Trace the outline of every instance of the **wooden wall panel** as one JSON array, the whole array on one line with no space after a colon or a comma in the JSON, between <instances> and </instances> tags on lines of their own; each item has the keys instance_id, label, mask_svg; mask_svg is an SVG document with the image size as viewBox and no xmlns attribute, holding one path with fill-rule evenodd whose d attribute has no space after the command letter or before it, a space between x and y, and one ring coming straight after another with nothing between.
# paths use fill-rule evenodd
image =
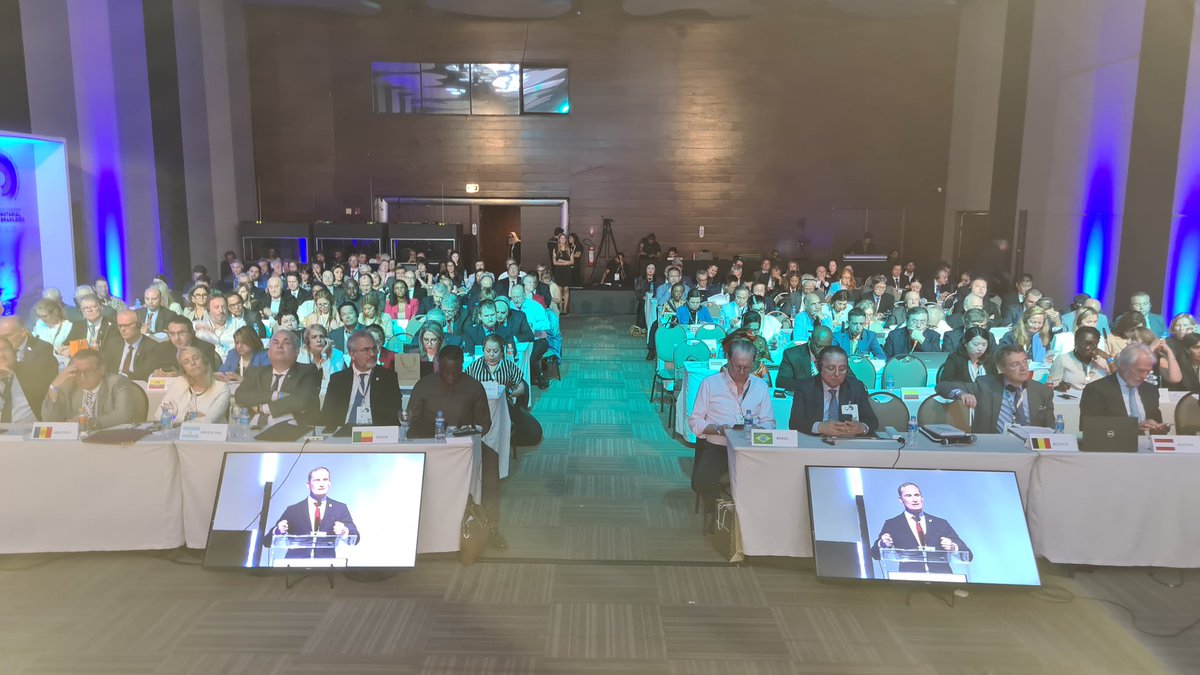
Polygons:
<instances>
[{"instance_id":1,"label":"wooden wall panel","mask_svg":"<svg viewBox=\"0 0 1200 675\"><path fill-rule=\"evenodd\" d=\"M631 253L642 234L654 230L662 243L683 249L795 251L796 221L805 216L812 238L828 242L833 208L907 208L909 251L938 244L950 123L957 24L954 12L916 20L876 21L836 13L813 1L765 3L753 19L725 21L683 17L632 19L611 11L538 22L492 21L394 9L372 18L307 11L248 7L256 160L264 218L271 220L345 219L345 207L367 208L372 193L416 197L463 197L466 182L481 183L480 197L569 198L573 226L583 234L604 216L614 218L618 246ZM371 112L370 65L372 61L521 62L565 64L571 67L572 113L568 116L490 117L377 115ZM527 242L537 242L537 228L523 232Z\"/></svg>"}]
</instances>

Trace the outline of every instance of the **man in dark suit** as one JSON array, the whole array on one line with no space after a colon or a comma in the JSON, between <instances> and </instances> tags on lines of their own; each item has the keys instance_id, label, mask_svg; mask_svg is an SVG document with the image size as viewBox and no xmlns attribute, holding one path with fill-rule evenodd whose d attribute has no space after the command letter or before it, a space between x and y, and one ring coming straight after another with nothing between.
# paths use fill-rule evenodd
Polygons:
<instances>
[{"instance_id":1,"label":"man in dark suit","mask_svg":"<svg viewBox=\"0 0 1200 675\"><path fill-rule=\"evenodd\" d=\"M175 357L181 348L187 346L193 346L200 350L212 367L213 372L217 372L223 362L218 358L215 346L211 343L198 339L195 334L192 322L185 317L177 315L168 321L166 328L169 343L174 347L174 352L171 356L171 364L161 367L160 372L174 374L179 370L175 362Z\"/></svg>"},{"instance_id":2,"label":"man in dark suit","mask_svg":"<svg viewBox=\"0 0 1200 675\"><path fill-rule=\"evenodd\" d=\"M849 372L847 353L839 347L829 346L819 352L817 365L819 376L802 383L795 391L789 424L790 429L813 435L841 437L852 437L873 434L878 427L878 420L872 409L865 386Z\"/></svg>"},{"instance_id":3,"label":"man in dark suit","mask_svg":"<svg viewBox=\"0 0 1200 675\"><path fill-rule=\"evenodd\" d=\"M961 400L964 406L975 411L971 429L975 433L1005 433L1010 424L1053 428L1055 424L1053 392L1047 385L1029 379L1029 356L1019 345L1006 345L998 350L994 361L997 374L977 378L975 382L962 382L942 381L937 386L937 394L944 398Z\"/></svg>"},{"instance_id":4,"label":"man in dark suit","mask_svg":"<svg viewBox=\"0 0 1200 675\"><path fill-rule=\"evenodd\" d=\"M39 420L40 406L36 408L32 405L26 391L31 384L17 372L16 350L7 339L0 339L0 424L19 423L32 423Z\"/></svg>"},{"instance_id":5,"label":"man in dark suit","mask_svg":"<svg viewBox=\"0 0 1200 675\"><path fill-rule=\"evenodd\" d=\"M1021 307L1022 313L1025 307L1032 306L1032 304L1026 302L1026 295L1033 287L1033 278L1031 274L1023 273L1018 278L1014 285L1014 290L1004 295L1001 299L1001 310L1003 314L1008 314L1012 307Z\"/></svg>"},{"instance_id":6,"label":"man in dark suit","mask_svg":"<svg viewBox=\"0 0 1200 675\"><path fill-rule=\"evenodd\" d=\"M875 332L865 329L866 321L865 312L857 307L850 310L847 314L846 326L833 335L833 344L841 348L851 356L858 355L868 356L875 359L883 360L887 358Z\"/></svg>"},{"instance_id":7,"label":"man in dark suit","mask_svg":"<svg viewBox=\"0 0 1200 675\"><path fill-rule=\"evenodd\" d=\"M128 309L117 313L116 326L121 339L108 340L101 351L109 371L124 375L130 379L145 381L155 370L173 368L176 364L176 350L171 343L161 343L143 334L136 312Z\"/></svg>"},{"instance_id":8,"label":"man in dark suit","mask_svg":"<svg viewBox=\"0 0 1200 675\"><path fill-rule=\"evenodd\" d=\"M321 378L319 371L310 364L301 364L296 362L300 347L300 338L293 332L280 329L272 336L267 349L271 365L247 368L242 384L236 390L235 399L239 405L250 408L260 416L259 423L265 422L270 423L293 418L301 424L316 423L319 418L319 394Z\"/></svg>"},{"instance_id":9,"label":"man in dark suit","mask_svg":"<svg viewBox=\"0 0 1200 675\"><path fill-rule=\"evenodd\" d=\"M14 347L16 363L13 369L30 404L35 416L40 416L41 407L49 385L58 374L58 362L54 355L52 345L32 335L16 316L0 318L0 340L5 340Z\"/></svg>"},{"instance_id":10,"label":"man in dark suit","mask_svg":"<svg viewBox=\"0 0 1200 675\"><path fill-rule=\"evenodd\" d=\"M351 367L337 372L331 375L322 411L322 417L327 428L345 425L378 425L389 426L398 423L398 413L403 406L396 373L377 363L379 347L375 339L369 331L360 330L350 336L348 343Z\"/></svg>"},{"instance_id":11,"label":"man in dark suit","mask_svg":"<svg viewBox=\"0 0 1200 675\"><path fill-rule=\"evenodd\" d=\"M350 536L361 537L348 507L345 503L328 498L328 492L331 485L331 473L328 468L318 466L309 471L307 483L309 492L308 498L288 506L273 528L264 538L269 542L273 536L293 535L330 534L339 537ZM287 552L287 558L332 558L335 552L333 548L292 549Z\"/></svg>"},{"instance_id":12,"label":"man in dark suit","mask_svg":"<svg viewBox=\"0 0 1200 675\"><path fill-rule=\"evenodd\" d=\"M1158 359L1148 345L1134 342L1121 351L1117 358L1117 372L1087 384L1084 388L1080 400L1080 417L1105 417L1130 416L1138 419L1140 430L1158 434L1167 433L1167 425L1163 424L1157 388L1146 381Z\"/></svg>"},{"instance_id":13,"label":"man in dark suit","mask_svg":"<svg viewBox=\"0 0 1200 675\"><path fill-rule=\"evenodd\" d=\"M908 310L906 325L894 328L888 335L883 348L885 354L889 357L901 356L915 352L941 352L941 336L935 331L928 327L928 311L923 307L916 307Z\"/></svg>"},{"instance_id":14,"label":"man in dark suit","mask_svg":"<svg viewBox=\"0 0 1200 675\"><path fill-rule=\"evenodd\" d=\"M338 315L343 325L329 333L329 338L334 347L340 351L345 352L347 339L351 335L364 327L358 321L358 310L354 303L347 301L338 306Z\"/></svg>"},{"instance_id":15,"label":"man in dark suit","mask_svg":"<svg viewBox=\"0 0 1200 675\"><path fill-rule=\"evenodd\" d=\"M116 337L116 331L112 321L102 314L100 302L96 295L87 295L79 299L79 310L82 316L83 320L74 324L67 338L68 343L78 340L86 340L90 349L100 350L109 339Z\"/></svg>"},{"instance_id":16,"label":"man in dark suit","mask_svg":"<svg viewBox=\"0 0 1200 675\"><path fill-rule=\"evenodd\" d=\"M307 290L301 287L301 278L298 272L288 272L286 275L286 294L294 299L298 305L312 299L312 294Z\"/></svg>"},{"instance_id":17,"label":"man in dark suit","mask_svg":"<svg viewBox=\"0 0 1200 675\"><path fill-rule=\"evenodd\" d=\"M913 483L903 483L898 489L899 500L904 508L904 512L886 521L871 548L872 559L880 560L880 548L914 549L927 548L965 553L967 560L971 560L971 551L947 520L925 513L923 506L923 498L919 486ZM953 573L949 563L901 562L898 571L905 572Z\"/></svg>"},{"instance_id":18,"label":"man in dark suit","mask_svg":"<svg viewBox=\"0 0 1200 675\"><path fill-rule=\"evenodd\" d=\"M497 315L497 333L506 338L521 342L534 342L534 333L524 313L520 311L512 311L510 301L506 298L499 298L495 300Z\"/></svg>"},{"instance_id":19,"label":"man in dark suit","mask_svg":"<svg viewBox=\"0 0 1200 675\"><path fill-rule=\"evenodd\" d=\"M820 325L814 328L807 343L792 345L782 352L780 368L776 380L776 387L794 391L806 381L816 376L817 370L817 355L826 347L830 346L833 341L833 332L828 326Z\"/></svg>"},{"instance_id":20,"label":"man in dark suit","mask_svg":"<svg viewBox=\"0 0 1200 675\"><path fill-rule=\"evenodd\" d=\"M150 286L144 292L143 296L144 306L136 310L138 321L144 333L154 333L165 332L168 321L178 315L162 304L162 294L158 287Z\"/></svg>"},{"instance_id":21,"label":"man in dark suit","mask_svg":"<svg viewBox=\"0 0 1200 675\"><path fill-rule=\"evenodd\" d=\"M518 285L522 284L521 278L522 276L519 266L515 263L508 264L507 274L501 276L496 282L494 286L498 297L502 296L507 297L512 287Z\"/></svg>"},{"instance_id":22,"label":"man in dark suit","mask_svg":"<svg viewBox=\"0 0 1200 675\"><path fill-rule=\"evenodd\" d=\"M887 277L879 275L870 278L864 294L861 299L870 301L875 308L875 317L886 317L891 311L895 304L895 296L889 289Z\"/></svg>"},{"instance_id":23,"label":"man in dark suit","mask_svg":"<svg viewBox=\"0 0 1200 675\"><path fill-rule=\"evenodd\" d=\"M477 312L478 323L471 323L464 330L462 347L465 353L473 354L477 347L482 347L488 335L497 334L506 345L511 345L515 354L515 342L511 335L503 335L497 323L497 312L496 303L491 300L485 300L480 303Z\"/></svg>"},{"instance_id":24,"label":"man in dark suit","mask_svg":"<svg viewBox=\"0 0 1200 675\"><path fill-rule=\"evenodd\" d=\"M980 327L986 330L990 349L995 350L998 346L994 336L989 329L987 313L982 310L974 308L961 315L955 315L961 317L960 327L947 331L942 337L942 351L948 353L956 351L961 344L966 330L972 327Z\"/></svg>"}]
</instances>

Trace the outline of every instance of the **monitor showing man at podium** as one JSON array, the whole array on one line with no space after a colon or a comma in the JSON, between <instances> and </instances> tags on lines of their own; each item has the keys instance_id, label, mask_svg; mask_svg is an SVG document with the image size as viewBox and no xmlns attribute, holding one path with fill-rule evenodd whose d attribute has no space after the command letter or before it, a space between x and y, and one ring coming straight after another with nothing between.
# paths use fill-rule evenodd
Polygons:
<instances>
[{"instance_id":1,"label":"monitor showing man at podium","mask_svg":"<svg viewBox=\"0 0 1200 675\"><path fill-rule=\"evenodd\" d=\"M309 471L307 481L308 495L304 500L288 506L265 539L271 544L273 566L275 562L275 553L278 548L285 558L338 558L339 549L344 552L348 546L357 545L360 535L347 504L328 498L332 477L328 467L318 466ZM276 539L284 540L281 546L276 545Z\"/></svg>"},{"instance_id":2,"label":"monitor showing man at podium","mask_svg":"<svg viewBox=\"0 0 1200 675\"><path fill-rule=\"evenodd\" d=\"M1041 585L1015 476L1012 472L809 466L807 470L810 513L818 578L827 578L964 584ZM926 510L927 503L935 503L936 515Z\"/></svg>"},{"instance_id":3,"label":"monitor showing man at podium","mask_svg":"<svg viewBox=\"0 0 1200 675\"><path fill-rule=\"evenodd\" d=\"M205 556L205 567L385 569L414 566L424 480L425 453L415 452L231 452L225 454Z\"/></svg>"}]
</instances>

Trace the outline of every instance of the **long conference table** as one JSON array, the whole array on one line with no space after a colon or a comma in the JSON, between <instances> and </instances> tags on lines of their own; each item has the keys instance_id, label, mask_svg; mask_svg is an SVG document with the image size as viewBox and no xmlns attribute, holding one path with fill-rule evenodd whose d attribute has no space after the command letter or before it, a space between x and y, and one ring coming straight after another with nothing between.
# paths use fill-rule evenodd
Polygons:
<instances>
[{"instance_id":1,"label":"long conference table","mask_svg":"<svg viewBox=\"0 0 1200 675\"><path fill-rule=\"evenodd\" d=\"M1054 563L1118 566L1200 567L1200 492L1193 483L1200 474L1200 453L1151 453L1140 438L1138 452L1118 453L1028 451L1015 436L982 435L973 447L945 448L923 438L897 452L898 443L847 440L830 447L814 437L802 435L797 448L752 447L745 432L731 432L728 452L732 491L746 555L808 557L813 555L805 466L837 466L1014 471L1023 500L1035 553Z\"/></svg>"},{"instance_id":2,"label":"long conference table","mask_svg":"<svg viewBox=\"0 0 1200 675\"><path fill-rule=\"evenodd\" d=\"M458 551L461 522L468 495L479 497L481 444L478 436L393 444L354 445L344 439L288 443L238 442L193 442L161 438L156 433L127 446L91 444L79 441L28 441L28 427L15 426L0 435L0 466L8 478L6 497L11 528L0 540L0 554L51 552L158 550L180 547L205 548L224 452L424 452L426 457L417 553Z\"/></svg>"}]
</instances>

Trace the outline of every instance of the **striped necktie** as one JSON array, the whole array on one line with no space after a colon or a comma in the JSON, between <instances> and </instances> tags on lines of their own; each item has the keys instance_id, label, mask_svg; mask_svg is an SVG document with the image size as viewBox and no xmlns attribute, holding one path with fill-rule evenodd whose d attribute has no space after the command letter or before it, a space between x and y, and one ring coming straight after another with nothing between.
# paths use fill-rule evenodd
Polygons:
<instances>
[{"instance_id":1,"label":"striped necktie","mask_svg":"<svg viewBox=\"0 0 1200 675\"><path fill-rule=\"evenodd\" d=\"M825 421L838 421L838 393L836 389L831 389L829 392L829 401L825 416Z\"/></svg>"},{"instance_id":2,"label":"striped necktie","mask_svg":"<svg viewBox=\"0 0 1200 675\"><path fill-rule=\"evenodd\" d=\"M1017 393L1016 388L1011 385L1005 385L1000 412L998 417L996 432L1003 434L1013 422L1014 418Z\"/></svg>"}]
</instances>

